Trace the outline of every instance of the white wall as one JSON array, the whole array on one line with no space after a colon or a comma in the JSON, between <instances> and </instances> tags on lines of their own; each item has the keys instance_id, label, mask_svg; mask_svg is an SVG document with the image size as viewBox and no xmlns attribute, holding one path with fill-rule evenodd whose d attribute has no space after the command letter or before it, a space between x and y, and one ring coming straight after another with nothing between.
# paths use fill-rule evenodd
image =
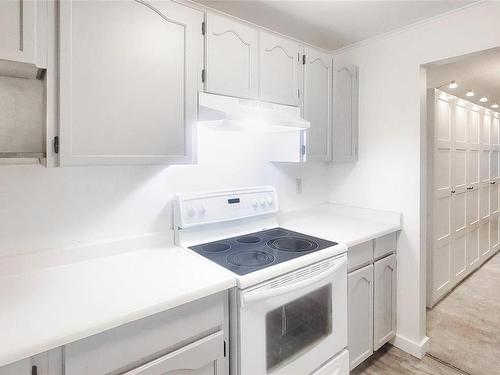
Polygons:
<instances>
[{"instance_id":1,"label":"white wall","mask_svg":"<svg viewBox=\"0 0 500 375\"><path fill-rule=\"evenodd\" d=\"M425 199L421 200L421 185L426 183L420 176L425 174L424 151L421 147L421 140L425 140L425 127L421 127L421 121L425 121L425 111L422 117L420 104L425 92L425 77L420 68L422 64L500 46L500 2L484 2L434 20L339 51L333 56L339 60L360 65L360 112L359 161L355 164L336 164L331 167L331 200L340 203L403 212L403 231L399 239L398 250L398 305L397 318L398 330L397 345L417 355L425 340L425 232L420 230L425 215L421 215L421 208L425 214Z\"/></svg>"},{"instance_id":2,"label":"white wall","mask_svg":"<svg viewBox=\"0 0 500 375\"><path fill-rule=\"evenodd\" d=\"M269 184L277 186L281 207L288 210L326 201L329 192L327 166L319 162L306 165L281 165L267 162L266 134L211 126L205 124L200 126L199 143L199 164L186 166L82 167L49 169L39 166L0 166L0 256L50 248L56 248L158 232L167 232L171 227L171 208L170 201L174 193L179 192ZM295 193L295 177L303 177L303 192L300 196Z\"/></svg>"}]
</instances>

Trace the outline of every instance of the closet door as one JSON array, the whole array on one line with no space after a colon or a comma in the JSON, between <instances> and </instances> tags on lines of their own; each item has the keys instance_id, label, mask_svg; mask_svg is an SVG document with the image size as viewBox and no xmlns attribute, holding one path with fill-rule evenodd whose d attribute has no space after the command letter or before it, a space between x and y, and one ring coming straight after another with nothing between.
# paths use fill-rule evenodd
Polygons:
<instances>
[{"instance_id":1,"label":"closet door","mask_svg":"<svg viewBox=\"0 0 500 375\"><path fill-rule=\"evenodd\" d=\"M302 49L298 43L266 32L260 32L259 35L260 53L259 51L260 59L259 72L260 78L260 99L265 101L296 106L299 106L299 85L300 73L299 69L302 64L299 65L299 60L301 55Z\"/></svg>"},{"instance_id":2,"label":"closet door","mask_svg":"<svg viewBox=\"0 0 500 375\"><path fill-rule=\"evenodd\" d=\"M469 271L479 266L479 225L480 221L479 210L480 162L480 133L479 114L477 110L474 110L467 106L467 178L468 183L467 200L467 248L467 266Z\"/></svg>"},{"instance_id":3,"label":"closet door","mask_svg":"<svg viewBox=\"0 0 500 375\"><path fill-rule=\"evenodd\" d=\"M484 261L489 255L491 250L490 243L490 181L490 143L491 117L487 112L483 111L480 115L481 131L481 148L480 171L480 242L480 256Z\"/></svg>"},{"instance_id":4,"label":"closet door","mask_svg":"<svg viewBox=\"0 0 500 375\"><path fill-rule=\"evenodd\" d=\"M452 143L453 147L452 154L452 198L451 210L452 216L451 220L452 228L451 259L450 265L453 281L455 284L465 276L467 261L466 262L467 224L466 210L467 202L467 148L466 129L467 125L466 114L466 108L462 102L452 99L452 105L454 109L452 113Z\"/></svg>"},{"instance_id":5,"label":"closet door","mask_svg":"<svg viewBox=\"0 0 500 375\"><path fill-rule=\"evenodd\" d=\"M499 149L500 137L499 120L493 113L491 116L490 147L490 249L494 252L498 249L499 245L499 219L498 221L499 213Z\"/></svg>"},{"instance_id":6,"label":"closet door","mask_svg":"<svg viewBox=\"0 0 500 375\"><path fill-rule=\"evenodd\" d=\"M258 34L257 30L240 22L236 22L228 18L209 13L206 17L206 91L213 93L231 96L250 98L256 98L258 94Z\"/></svg>"},{"instance_id":7,"label":"closet door","mask_svg":"<svg viewBox=\"0 0 500 375\"><path fill-rule=\"evenodd\" d=\"M303 115L305 119L310 121L311 126L307 133L307 146L306 150L307 160L314 160L327 161L331 160L332 120L332 60L330 56L319 51L309 48L305 48L305 58L302 101L303 105Z\"/></svg>"},{"instance_id":8,"label":"closet door","mask_svg":"<svg viewBox=\"0 0 500 375\"><path fill-rule=\"evenodd\" d=\"M452 151L453 145L452 138L451 115L451 105L448 95L436 90L433 103L434 107L433 115L434 119L434 170L433 203L434 207L433 212L433 239L432 262L432 289L433 301L435 301L450 289L452 277L450 270L452 237L452 219L451 215L452 199Z\"/></svg>"},{"instance_id":9,"label":"closet door","mask_svg":"<svg viewBox=\"0 0 500 375\"><path fill-rule=\"evenodd\" d=\"M201 79L203 42L201 32L203 13L173 2L124 0L120 1L60 1L60 160L62 165L137 164L188 163L193 161L195 148L197 112L197 95L201 85Z\"/></svg>"}]
</instances>

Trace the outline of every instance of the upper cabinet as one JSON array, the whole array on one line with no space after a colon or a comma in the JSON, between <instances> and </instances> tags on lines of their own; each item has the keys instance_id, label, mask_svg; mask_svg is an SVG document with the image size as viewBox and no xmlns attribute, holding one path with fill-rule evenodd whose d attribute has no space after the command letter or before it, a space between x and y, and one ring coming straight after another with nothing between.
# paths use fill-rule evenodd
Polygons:
<instances>
[{"instance_id":1,"label":"upper cabinet","mask_svg":"<svg viewBox=\"0 0 500 375\"><path fill-rule=\"evenodd\" d=\"M333 87L333 161L356 161L358 156L358 88L359 84L358 71L358 67L351 65L334 64Z\"/></svg>"},{"instance_id":2,"label":"upper cabinet","mask_svg":"<svg viewBox=\"0 0 500 375\"><path fill-rule=\"evenodd\" d=\"M326 54L311 48L305 48L303 82L303 96L302 100L303 110L303 117L312 123L307 135L307 144L306 148L307 160L314 160L327 161L331 160L331 142L332 138L331 129L332 115L331 111L332 103L332 61L330 56Z\"/></svg>"},{"instance_id":3,"label":"upper cabinet","mask_svg":"<svg viewBox=\"0 0 500 375\"><path fill-rule=\"evenodd\" d=\"M264 32L259 32L260 42L259 44L260 54L260 99L266 101L283 104L299 106L299 92L300 66L299 61L302 48L297 42Z\"/></svg>"},{"instance_id":4,"label":"upper cabinet","mask_svg":"<svg viewBox=\"0 0 500 375\"><path fill-rule=\"evenodd\" d=\"M203 39L201 33L203 13L170 1L141 1L126 0L118 2L106 1L60 1L60 164L65 165L142 164L193 162L196 144L197 92L202 87Z\"/></svg>"},{"instance_id":5,"label":"upper cabinet","mask_svg":"<svg viewBox=\"0 0 500 375\"><path fill-rule=\"evenodd\" d=\"M36 1L32 0L18 0L16 1L0 1L0 59L33 64L40 68L46 68L47 62L47 1L43 0Z\"/></svg>"},{"instance_id":6,"label":"upper cabinet","mask_svg":"<svg viewBox=\"0 0 500 375\"><path fill-rule=\"evenodd\" d=\"M211 93L248 98L257 98L258 94L258 33L256 29L228 18L212 14L207 14L206 23L206 69L205 90Z\"/></svg>"}]
</instances>

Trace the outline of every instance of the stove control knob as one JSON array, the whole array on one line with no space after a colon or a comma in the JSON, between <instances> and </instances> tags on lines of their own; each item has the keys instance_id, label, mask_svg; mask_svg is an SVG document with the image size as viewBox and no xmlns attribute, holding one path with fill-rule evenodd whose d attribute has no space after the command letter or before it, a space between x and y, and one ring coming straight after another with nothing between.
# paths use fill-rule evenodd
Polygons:
<instances>
[{"instance_id":1,"label":"stove control knob","mask_svg":"<svg viewBox=\"0 0 500 375\"><path fill-rule=\"evenodd\" d=\"M264 199L260 199L259 203L260 203L261 206L264 206L265 204L265 200Z\"/></svg>"},{"instance_id":2,"label":"stove control knob","mask_svg":"<svg viewBox=\"0 0 500 375\"><path fill-rule=\"evenodd\" d=\"M189 207L187 210L187 214L189 217L193 217L195 214L195 209L193 207Z\"/></svg>"},{"instance_id":3,"label":"stove control knob","mask_svg":"<svg viewBox=\"0 0 500 375\"><path fill-rule=\"evenodd\" d=\"M257 200L253 199L255 200L252 200L251 205L252 203L252 206L256 209L258 205L258 204Z\"/></svg>"},{"instance_id":4,"label":"stove control knob","mask_svg":"<svg viewBox=\"0 0 500 375\"><path fill-rule=\"evenodd\" d=\"M198 210L199 213L202 217L206 212L206 208L203 206L201 206Z\"/></svg>"},{"instance_id":5,"label":"stove control knob","mask_svg":"<svg viewBox=\"0 0 500 375\"><path fill-rule=\"evenodd\" d=\"M271 206L273 203L273 198L272 197L268 197L267 199L267 203Z\"/></svg>"}]
</instances>

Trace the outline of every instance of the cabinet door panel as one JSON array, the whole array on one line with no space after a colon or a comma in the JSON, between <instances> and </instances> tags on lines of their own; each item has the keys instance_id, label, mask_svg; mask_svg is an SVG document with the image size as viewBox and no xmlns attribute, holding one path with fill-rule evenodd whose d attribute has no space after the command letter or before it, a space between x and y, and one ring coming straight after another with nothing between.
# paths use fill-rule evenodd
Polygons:
<instances>
[{"instance_id":1,"label":"cabinet door panel","mask_svg":"<svg viewBox=\"0 0 500 375\"><path fill-rule=\"evenodd\" d=\"M206 91L213 93L239 97L256 98L258 94L258 34L257 30L224 17L212 14L207 14L206 49Z\"/></svg>"},{"instance_id":2,"label":"cabinet door panel","mask_svg":"<svg viewBox=\"0 0 500 375\"><path fill-rule=\"evenodd\" d=\"M369 265L348 275L348 338L348 345L350 361L350 368L351 370L362 362L373 353L373 265Z\"/></svg>"},{"instance_id":3,"label":"cabinet door panel","mask_svg":"<svg viewBox=\"0 0 500 375\"><path fill-rule=\"evenodd\" d=\"M118 164L144 164L174 162L187 162L191 161L196 120L197 90L201 84L202 46L200 30L203 17L202 13L172 2L141 2L128 0L119 2L103 1L61 1L60 11L61 27L61 46L60 59L61 67L60 112L61 165Z\"/></svg>"},{"instance_id":4,"label":"cabinet door panel","mask_svg":"<svg viewBox=\"0 0 500 375\"><path fill-rule=\"evenodd\" d=\"M358 67L351 65L343 65L334 63L333 86L333 105L332 142L333 148L332 153L334 161L357 161L358 152Z\"/></svg>"},{"instance_id":5,"label":"cabinet door panel","mask_svg":"<svg viewBox=\"0 0 500 375\"><path fill-rule=\"evenodd\" d=\"M396 327L396 255L391 255L374 263L374 350L378 350L381 346L390 340L395 335Z\"/></svg>"},{"instance_id":6,"label":"cabinet door panel","mask_svg":"<svg viewBox=\"0 0 500 375\"><path fill-rule=\"evenodd\" d=\"M306 120L310 121L311 126L307 134L307 147L306 152L308 160L316 160L327 161L331 160L331 123L332 117L331 113L332 97L332 67L331 58L327 55L311 48L306 48L305 53L304 78L303 101L303 115Z\"/></svg>"},{"instance_id":7,"label":"cabinet door panel","mask_svg":"<svg viewBox=\"0 0 500 375\"><path fill-rule=\"evenodd\" d=\"M299 57L301 49L299 45L295 42L266 32L260 32L260 63L259 67L260 83L260 99L266 101L297 106L299 103L298 84L299 80Z\"/></svg>"}]
</instances>

